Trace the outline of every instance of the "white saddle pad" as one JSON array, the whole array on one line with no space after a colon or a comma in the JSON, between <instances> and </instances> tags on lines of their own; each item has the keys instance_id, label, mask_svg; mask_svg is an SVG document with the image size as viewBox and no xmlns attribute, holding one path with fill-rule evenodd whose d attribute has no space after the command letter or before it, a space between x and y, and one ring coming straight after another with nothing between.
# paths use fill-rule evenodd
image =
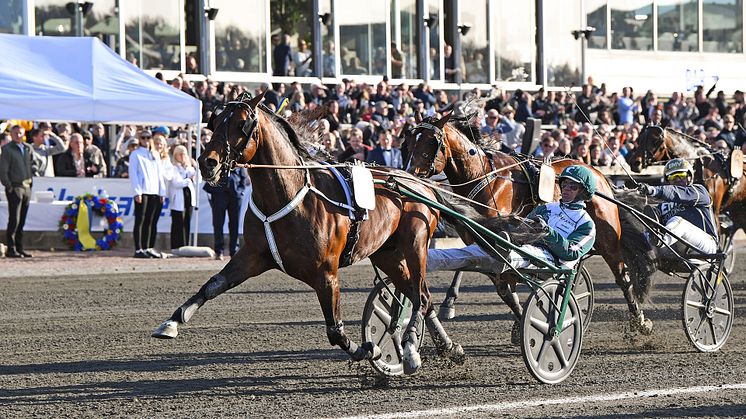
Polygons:
<instances>
[{"instance_id":1,"label":"white saddle pad","mask_svg":"<svg viewBox=\"0 0 746 419\"><path fill-rule=\"evenodd\" d=\"M364 166L356 164L351 167L352 179L355 202L359 207L370 210L375 210L375 193L373 179L371 172Z\"/></svg>"}]
</instances>

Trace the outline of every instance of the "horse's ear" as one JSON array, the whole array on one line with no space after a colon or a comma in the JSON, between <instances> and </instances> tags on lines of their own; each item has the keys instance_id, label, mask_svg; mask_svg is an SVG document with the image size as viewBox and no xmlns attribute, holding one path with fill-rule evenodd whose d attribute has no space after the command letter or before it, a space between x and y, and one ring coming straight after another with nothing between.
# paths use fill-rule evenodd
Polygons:
<instances>
[{"instance_id":1,"label":"horse's ear","mask_svg":"<svg viewBox=\"0 0 746 419\"><path fill-rule=\"evenodd\" d=\"M262 92L248 102L249 107L253 110L252 111L256 109L257 105L264 99L265 93L266 92Z\"/></svg>"},{"instance_id":2,"label":"horse's ear","mask_svg":"<svg viewBox=\"0 0 746 419\"><path fill-rule=\"evenodd\" d=\"M415 111L414 115L416 124L420 124L421 123L423 119L422 117L422 113L418 111Z\"/></svg>"},{"instance_id":3,"label":"horse's ear","mask_svg":"<svg viewBox=\"0 0 746 419\"><path fill-rule=\"evenodd\" d=\"M442 129L449 120L453 112L450 112L438 120L434 121L433 124L441 129Z\"/></svg>"}]
</instances>

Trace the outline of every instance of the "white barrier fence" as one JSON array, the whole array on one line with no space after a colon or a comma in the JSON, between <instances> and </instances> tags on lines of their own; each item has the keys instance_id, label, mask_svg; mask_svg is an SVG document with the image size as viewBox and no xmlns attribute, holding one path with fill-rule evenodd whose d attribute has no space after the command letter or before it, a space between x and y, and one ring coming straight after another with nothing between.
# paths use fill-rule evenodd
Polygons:
<instances>
[{"instance_id":1,"label":"white barrier fence","mask_svg":"<svg viewBox=\"0 0 746 419\"><path fill-rule=\"evenodd\" d=\"M34 179L34 185L32 191L32 198L24 230L29 231L59 231L59 222L65 208L75 197L86 193L90 193L101 196L106 196L117 203L122 214L123 223L125 232L132 232L134 223L134 204L132 188L129 179L50 177L39 177ZM198 209L194 213L192 222L193 230L196 222L200 233L212 234L212 216L207 193L200 188L198 190ZM158 233L170 233L171 219L168 200L166 200L158 224ZM8 212L7 201L4 193L0 193L0 230L5 230L8 220ZM51 191L55 200L51 202L37 202L35 198L37 191ZM247 207L250 188L247 187L240 213L242 218L238 228L242 232L243 216ZM92 230L102 232L104 225L92 225ZM227 215L223 233L228 234Z\"/></svg>"}]
</instances>

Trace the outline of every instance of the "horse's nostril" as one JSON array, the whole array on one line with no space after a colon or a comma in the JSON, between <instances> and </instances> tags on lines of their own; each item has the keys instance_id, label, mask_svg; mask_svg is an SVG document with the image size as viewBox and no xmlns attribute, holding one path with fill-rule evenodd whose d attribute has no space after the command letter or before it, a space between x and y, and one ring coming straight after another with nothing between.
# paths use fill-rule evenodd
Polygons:
<instances>
[{"instance_id":1,"label":"horse's nostril","mask_svg":"<svg viewBox=\"0 0 746 419\"><path fill-rule=\"evenodd\" d=\"M207 158L206 160L205 158L205 166L209 169L214 169L218 164L217 160L211 158Z\"/></svg>"}]
</instances>

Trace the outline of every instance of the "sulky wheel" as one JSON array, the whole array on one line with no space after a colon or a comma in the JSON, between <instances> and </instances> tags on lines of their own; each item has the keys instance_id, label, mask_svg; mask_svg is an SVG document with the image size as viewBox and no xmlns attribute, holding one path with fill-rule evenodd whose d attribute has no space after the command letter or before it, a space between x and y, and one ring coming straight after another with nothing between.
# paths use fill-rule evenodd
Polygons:
<instances>
[{"instance_id":1,"label":"sulky wheel","mask_svg":"<svg viewBox=\"0 0 746 419\"><path fill-rule=\"evenodd\" d=\"M580 309L575 298L571 295L563 326L559 331L556 326L563 297L563 288L557 280L551 280L545 282L530 295L524 306L524 313L521 321L522 355L525 363L532 375L541 382L549 384L556 384L567 378L577 363L581 350L583 329Z\"/></svg>"},{"instance_id":2,"label":"sulky wheel","mask_svg":"<svg viewBox=\"0 0 746 419\"><path fill-rule=\"evenodd\" d=\"M388 376L398 376L404 373L403 360L402 338L412 312L412 303L401 293L397 291L389 278L384 278L383 280L377 281L365 304L362 321L362 342L372 342L380 348L381 356L378 360L370 361L373 368L381 374ZM417 328L418 348L422 345L423 340L424 324L422 317L418 317L419 324Z\"/></svg>"},{"instance_id":3,"label":"sulky wheel","mask_svg":"<svg viewBox=\"0 0 746 419\"><path fill-rule=\"evenodd\" d=\"M575 297L581 313L583 327L583 331L586 332L590 324L594 306L594 289L591 277L588 271L583 265L584 259L578 266L575 280L573 283L573 288L572 292Z\"/></svg>"},{"instance_id":4,"label":"sulky wheel","mask_svg":"<svg viewBox=\"0 0 746 419\"><path fill-rule=\"evenodd\" d=\"M713 273L713 280L708 281L706 277L695 270L688 278L683 294L682 302L684 330L688 339L699 352L710 352L718 350L727 340L732 328L734 316L734 303L732 291L727 275L723 272L716 279Z\"/></svg>"}]
</instances>

